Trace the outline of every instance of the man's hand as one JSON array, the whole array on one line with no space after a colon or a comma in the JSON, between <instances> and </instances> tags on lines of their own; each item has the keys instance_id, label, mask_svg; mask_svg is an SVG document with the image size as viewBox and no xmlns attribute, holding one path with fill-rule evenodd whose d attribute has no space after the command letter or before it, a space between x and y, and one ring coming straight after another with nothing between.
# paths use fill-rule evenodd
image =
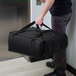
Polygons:
<instances>
[{"instance_id":1,"label":"man's hand","mask_svg":"<svg viewBox=\"0 0 76 76\"><path fill-rule=\"evenodd\" d=\"M41 16L39 16L35 21L36 24L41 25L43 22L43 17Z\"/></svg>"}]
</instances>

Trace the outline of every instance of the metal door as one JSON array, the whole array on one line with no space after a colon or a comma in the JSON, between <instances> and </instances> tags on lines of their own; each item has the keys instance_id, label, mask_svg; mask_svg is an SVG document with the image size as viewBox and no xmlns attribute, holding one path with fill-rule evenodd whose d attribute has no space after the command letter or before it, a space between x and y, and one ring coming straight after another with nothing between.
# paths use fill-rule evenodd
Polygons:
<instances>
[{"instance_id":1,"label":"metal door","mask_svg":"<svg viewBox=\"0 0 76 76\"><path fill-rule=\"evenodd\" d=\"M23 55L11 52L8 51L8 35L10 31L18 30L19 29L30 22L30 18L28 6L28 3L21 3L23 4L19 3L0 3L0 61L3 60L5 60L18 57L22 56Z\"/></svg>"}]
</instances>

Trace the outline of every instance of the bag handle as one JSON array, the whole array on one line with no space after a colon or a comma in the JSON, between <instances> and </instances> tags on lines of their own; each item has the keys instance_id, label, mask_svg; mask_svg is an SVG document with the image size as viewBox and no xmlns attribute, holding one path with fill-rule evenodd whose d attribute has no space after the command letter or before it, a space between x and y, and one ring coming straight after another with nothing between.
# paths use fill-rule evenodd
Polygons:
<instances>
[{"instance_id":1,"label":"bag handle","mask_svg":"<svg viewBox=\"0 0 76 76\"><path fill-rule=\"evenodd\" d=\"M35 24L35 21L31 22L33 23L30 23L22 28L23 29L18 30L15 34L17 34L23 32L30 27Z\"/></svg>"},{"instance_id":2,"label":"bag handle","mask_svg":"<svg viewBox=\"0 0 76 76\"><path fill-rule=\"evenodd\" d=\"M15 33L17 34L23 32L27 29L31 27L31 26L35 24L35 21L33 21L33 22L27 25ZM45 26L47 28L51 30L51 28L50 28L43 23L42 24L41 26ZM40 28L38 27L40 26L36 24L36 26L39 30Z\"/></svg>"},{"instance_id":3,"label":"bag handle","mask_svg":"<svg viewBox=\"0 0 76 76\"><path fill-rule=\"evenodd\" d=\"M52 29L47 26L47 24L46 26L43 22L41 26L45 26L47 28L51 30Z\"/></svg>"}]
</instances>

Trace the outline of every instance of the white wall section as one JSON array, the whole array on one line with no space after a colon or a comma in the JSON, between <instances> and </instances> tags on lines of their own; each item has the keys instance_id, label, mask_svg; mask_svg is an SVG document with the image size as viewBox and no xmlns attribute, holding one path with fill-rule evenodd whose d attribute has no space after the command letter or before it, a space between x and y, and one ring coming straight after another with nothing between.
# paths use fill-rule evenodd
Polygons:
<instances>
[{"instance_id":1,"label":"white wall section","mask_svg":"<svg viewBox=\"0 0 76 76\"><path fill-rule=\"evenodd\" d=\"M39 16L41 11L42 11L44 4L44 3L39 4L41 5L35 5L37 4L36 1L38 0L30 0L30 8L31 12L30 13L30 18L31 16L30 22L35 21L35 19ZM44 18L44 21L43 22L48 26L51 28L51 16L49 10L48 12ZM42 27L42 29L47 29L44 27Z\"/></svg>"},{"instance_id":2,"label":"white wall section","mask_svg":"<svg viewBox=\"0 0 76 76\"><path fill-rule=\"evenodd\" d=\"M76 5L76 0L73 0L73 4L72 11L73 9L72 16L70 23L68 24L67 31L68 36L69 40L69 44L67 50L67 60L68 64L75 68L76 70L76 7L75 9Z\"/></svg>"}]
</instances>

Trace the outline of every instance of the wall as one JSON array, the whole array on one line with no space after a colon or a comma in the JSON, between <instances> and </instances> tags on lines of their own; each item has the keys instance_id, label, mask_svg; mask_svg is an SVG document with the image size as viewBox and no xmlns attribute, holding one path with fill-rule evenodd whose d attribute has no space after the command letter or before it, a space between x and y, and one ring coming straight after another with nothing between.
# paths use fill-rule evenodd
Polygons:
<instances>
[{"instance_id":1,"label":"wall","mask_svg":"<svg viewBox=\"0 0 76 76\"><path fill-rule=\"evenodd\" d=\"M43 8L44 4L44 3L39 4L41 5L35 5L37 4L37 0L31 0L30 3L30 11L31 9L30 14L30 22L34 21L40 14ZM49 10L48 12L44 18L44 21L43 22L48 26L51 28L51 16ZM44 27L43 27L40 29L48 29Z\"/></svg>"},{"instance_id":2,"label":"wall","mask_svg":"<svg viewBox=\"0 0 76 76\"><path fill-rule=\"evenodd\" d=\"M67 31L68 36L69 40L69 44L67 50L67 60L68 64L75 68L76 70L76 7L75 9L76 5L76 0L73 0L72 4L73 3L72 11L73 9L72 16L70 23L68 24Z\"/></svg>"}]
</instances>

